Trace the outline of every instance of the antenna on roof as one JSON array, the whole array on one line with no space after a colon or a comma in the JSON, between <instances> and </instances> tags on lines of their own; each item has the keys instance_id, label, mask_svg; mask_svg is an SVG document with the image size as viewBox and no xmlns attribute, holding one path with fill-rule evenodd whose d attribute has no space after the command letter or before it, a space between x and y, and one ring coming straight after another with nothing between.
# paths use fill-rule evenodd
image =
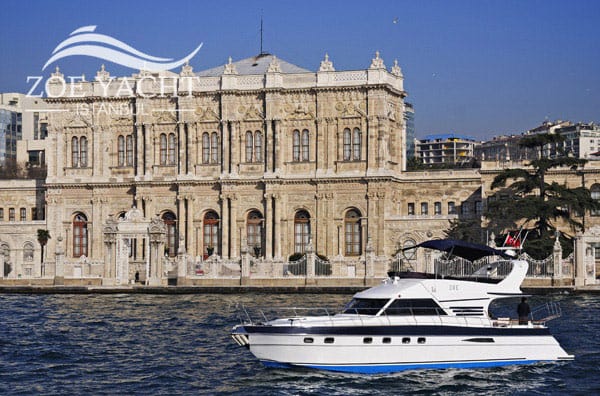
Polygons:
<instances>
[{"instance_id":1,"label":"antenna on roof","mask_svg":"<svg viewBox=\"0 0 600 396\"><path fill-rule=\"evenodd\" d=\"M263 18L262 9L261 11L260 28L260 53L258 54L262 55L263 53Z\"/></svg>"}]
</instances>

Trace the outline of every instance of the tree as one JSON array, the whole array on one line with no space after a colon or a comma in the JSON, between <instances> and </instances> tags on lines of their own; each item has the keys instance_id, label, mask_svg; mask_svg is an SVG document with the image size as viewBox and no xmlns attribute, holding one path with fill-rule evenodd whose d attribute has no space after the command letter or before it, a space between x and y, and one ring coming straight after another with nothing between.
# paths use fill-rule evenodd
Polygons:
<instances>
[{"instance_id":1,"label":"tree","mask_svg":"<svg viewBox=\"0 0 600 396\"><path fill-rule=\"evenodd\" d=\"M37 232L37 239L41 247L41 256L40 261L41 259L41 263L43 266L44 256L44 248L47 243L49 239L51 239L50 233L48 230L42 229L38 229Z\"/></svg>"},{"instance_id":2,"label":"tree","mask_svg":"<svg viewBox=\"0 0 600 396\"><path fill-rule=\"evenodd\" d=\"M600 203L592 198L589 189L583 187L569 188L564 184L546 182L547 171L556 168L568 168L574 171L586 164L586 160L567 156L559 150L555 159L544 156L544 146L551 144L558 145L564 141L563 136L549 133L527 136L519 141L520 146L537 151L537 159L530 161L528 168L506 169L494 178L491 189L499 189L503 200L493 196L488 205L485 216L489 221L489 226L497 231L504 232L522 225L524 232L530 232L524 250L535 258L544 258L551 254L556 228L561 223L568 225L571 231L584 230L584 223L577 218L583 219L586 211L600 209ZM572 235L562 233L561 242L566 249L565 254L573 249L568 242Z\"/></svg>"},{"instance_id":3,"label":"tree","mask_svg":"<svg viewBox=\"0 0 600 396\"><path fill-rule=\"evenodd\" d=\"M449 221L449 228L445 232L447 238L460 240L468 242L483 244L487 243L484 229L481 226L481 221L478 219L454 219Z\"/></svg>"}]
</instances>

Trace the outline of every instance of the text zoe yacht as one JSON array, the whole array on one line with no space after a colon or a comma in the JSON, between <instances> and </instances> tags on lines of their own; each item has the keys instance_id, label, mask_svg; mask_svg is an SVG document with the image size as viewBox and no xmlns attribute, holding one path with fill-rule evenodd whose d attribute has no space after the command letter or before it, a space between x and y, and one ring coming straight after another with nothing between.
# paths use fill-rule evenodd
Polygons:
<instances>
[{"instance_id":1,"label":"text zoe yacht","mask_svg":"<svg viewBox=\"0 0 600 396\"><path fill-rule=\"evenodd\" d=\"M511 318L493 318L488 313L489 304L493 299L521 296L520 286L527 272L528 262L519 260L504 260L484 267L484 278L456 279L439 279L423 274L404 277L405 273L392 274L379 285L358 293L340 313L315 316L299 316L296 309L292 316L269 320L263 315L263 322L253 321L247 313L243 323L234 327L230 335L238 344L246 347L265 365L273 367L301 367L355 373L385 373L413 369L438 368L466 368L524 364L542 361L573 360L573 356L566 353L545 325L546 321L560 315L560 310L556 303L547 304L549 316L539 320L530 319L524 325ZM434 240L421 243L418 247L437 249L471 260L493 255L507 257L503 251L454 240ZM497 271L501 263L512 265L508 276L496 283L491 282L490 271Z\"/></svg>"}]
</instances>

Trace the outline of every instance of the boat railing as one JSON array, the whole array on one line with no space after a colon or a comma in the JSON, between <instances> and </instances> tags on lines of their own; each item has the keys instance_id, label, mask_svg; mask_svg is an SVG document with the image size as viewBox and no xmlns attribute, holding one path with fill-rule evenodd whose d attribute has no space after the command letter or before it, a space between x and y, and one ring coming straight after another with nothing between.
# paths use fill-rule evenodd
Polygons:
<instances>
[{"instance_id":1,"label":"boat railing","mask_svg":"<svg viewBox=\"0 0 600 396\"><path fill-rule=\"evenodd\" d=\"M510 327L518 325L523 325L544 326L551 320L558 318L563 314L559 303L550 301L533 308L528 318L527 324L522 324L519 319L506 317L504 318L498 318L494 319L493 324L496 327Z\"/></svg>"},{"instance_id":2,"label":"boat railing","mask_svg":"<svg viewBox=\"0 0 600 396\"><path fill-rule=\"evenodd\" d=\"M236 307L236 313L241 324L258 325L264 324L272 320L284 318L292 321L306 317L313 316L317 316L326 317L332 320L332 317L340 312L340 308L324 307L255 307L249 308L242 304L241 304Z\"/></svg>"}]
</instances>

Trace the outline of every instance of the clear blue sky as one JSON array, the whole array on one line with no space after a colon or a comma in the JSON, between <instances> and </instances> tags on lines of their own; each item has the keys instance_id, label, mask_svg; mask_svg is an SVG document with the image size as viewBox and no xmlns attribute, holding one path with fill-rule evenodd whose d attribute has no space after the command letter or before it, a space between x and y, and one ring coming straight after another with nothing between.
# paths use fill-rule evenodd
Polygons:
<instances>
[{"instance_id":1,"label":"clear blue sky","mask_svg":"<svg viewBox=\"0 0 600 396\"><path fill-rule=\"evenodd\" d=\"M379 49L388 69L396 57L403 70L408 98L415 106L417 135L452 132L483 138L506 133L518 133L534 127L545 120L600 121L600 1L589 0L405 1L312 1L218 1L204 2L191 0L165 1L25 1L3 0L0 30L0 92L27 91L30 86L26 81L28 75L48 75L55 65L41 72L53 49L74 30L84 25L98 25L96 31L119 39L141 51L156 56L180 59L203 41L204 46L190 63L196 71L225 63L229 55L235 60L255 55L259 52L259 31L261 11L264 18L264 49L285 60L315 71L327 51L337 70L363 69L368 67L375 51ZM78 56L57 61L64 74L92 77L104 61ZM130 75L133 70L107 63L106 68L114 75Z\"/></svg>"}]
</instances>

